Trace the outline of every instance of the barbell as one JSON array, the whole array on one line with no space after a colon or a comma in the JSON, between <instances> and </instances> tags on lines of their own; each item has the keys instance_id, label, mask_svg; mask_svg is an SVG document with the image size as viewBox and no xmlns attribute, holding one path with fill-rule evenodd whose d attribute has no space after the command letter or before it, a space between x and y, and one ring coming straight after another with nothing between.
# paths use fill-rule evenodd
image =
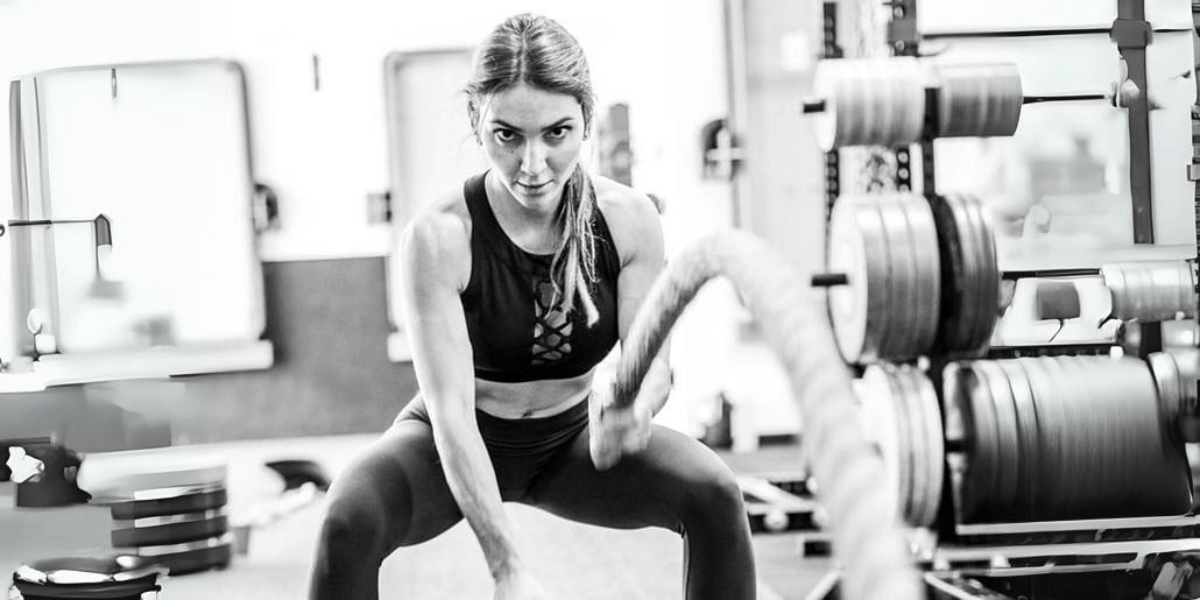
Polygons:
<instances>
[{"instance_id":1,"label":"barbell","mask_svg":"<svg viewBox=\"0 0 1200 600\"><path fill-rule=\"evenodd\" d=\"M842 147L872 145L896 146L919 142L925 134L934 137L979 137L1012 136L1018 127L1022 108L1025 104L1106 99L1105 94L1024 95L1017 65L1009 63L961 64L928 62L916 57L891 57L825 60L818 63L814 76L814 98L802 103L802 112L814 117L815 134L820 147L827 152ZM937 108L935 114L929 114L926 89L933 90Z\"/></svg>"}]
</instances>

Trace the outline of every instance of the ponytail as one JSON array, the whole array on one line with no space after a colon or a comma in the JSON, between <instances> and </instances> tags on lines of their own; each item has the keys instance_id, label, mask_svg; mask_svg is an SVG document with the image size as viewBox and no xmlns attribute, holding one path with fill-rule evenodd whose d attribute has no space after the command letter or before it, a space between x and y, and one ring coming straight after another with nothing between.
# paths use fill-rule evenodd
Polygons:
<instances>
[{"instance_id":1,"label":"ponytail","mask_svg":"<svg viewBox=\"0 0 1200 600\"><path fill-rule=\"evenodd\" d=\"M569 316L575 306L576 296L581 301L589 328L598 321L599 315L591 293L591 283L596 281L595 268L595 242L592 226L596 204L596 194L590 178L579 163L565 185L557 219L562 242L552 261L550 269L554 290L554 304L561 298L563 313Z\"/></svg>"}]
</instances>

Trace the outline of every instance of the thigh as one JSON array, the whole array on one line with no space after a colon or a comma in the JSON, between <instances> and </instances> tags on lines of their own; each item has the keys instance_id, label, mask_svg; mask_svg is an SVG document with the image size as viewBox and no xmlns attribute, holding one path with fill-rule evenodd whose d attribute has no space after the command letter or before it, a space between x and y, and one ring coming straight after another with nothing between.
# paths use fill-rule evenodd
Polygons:
<instances>
[{"instance_id":1,"label":"thigh","mask_svg":"<svg viewBox=\"0 0 1200 600\"><path fill-rule=\"evenodd\" d=\"M339 502L361 510L362 514L382 516L384 522L375 524L384 533L389 551L397 547L416 544L437 536L461 520L462 515L445 479L430 425L417 419L403 419L396 422L340 475L335 480L331 490L331 512Z\"/></svg>"},{"instance_id":2,"label":"thigh","mask_svg":"<svg viewBox=\"0 0 1200 600\"><path fill-rule=\"evenodd\" d=\"M682 533L685 522L701 515L707 498L715 487L735 485L732 472L713 451L696 440L669 428L655 425L648 447L637 455L623 457L617 465L606 471L597 471L591 462L588 430L581 432L559 458L540 476L529 494L528 503L568 519L605 527L629 529L651 526L664 527Z\"/></svg>"}]
</instances>

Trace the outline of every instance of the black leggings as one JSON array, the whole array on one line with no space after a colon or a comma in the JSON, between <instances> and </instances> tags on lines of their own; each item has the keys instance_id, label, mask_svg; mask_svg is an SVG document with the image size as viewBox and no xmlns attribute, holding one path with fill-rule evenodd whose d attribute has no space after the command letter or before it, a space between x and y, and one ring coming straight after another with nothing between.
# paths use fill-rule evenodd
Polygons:
<instances>
[{"instance_id":1,"label":"black leggings","mask_svg":"<svg viewBox=\"0 0 1200 600\"><path fill-rule=\"evenodd\" d=\"M496 473L503 500L531 505L574 521L611 528L632 529L654 526L673 530L684 537L686 599L754 599L756 583L752 544L742 496L732 472L717 455L697 441L674 430L655 425L648 447L637 455L624 457L616 467L599 473L590 462L586 400L567 411L547 418L506 420L477 411L478 423ZM398 547L418 544L440 535L463 518L444 478L424 404L417 398L407 406L388 431L334 480L314 562L310 590L310 599L378 599L378 573L381 562Z\"/></svg>"}]
</instances>

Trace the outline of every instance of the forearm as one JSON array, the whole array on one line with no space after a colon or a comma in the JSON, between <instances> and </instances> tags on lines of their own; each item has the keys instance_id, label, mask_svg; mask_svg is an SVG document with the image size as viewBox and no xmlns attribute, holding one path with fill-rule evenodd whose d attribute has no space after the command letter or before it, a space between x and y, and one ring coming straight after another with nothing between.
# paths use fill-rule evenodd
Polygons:
<instances>
[{"instance_id":1,"label":"forearm","mask_svg":"<svg viewBox=\"0 0 1200 600\"><path fill-rule=\"evenodd\" d=\"M502 503L494 471L483 442L473 424L462 423L457 425L449 424L434 428L435 440L449 487L462 513L478 539L493 578L498 579L516 569L519 563L518 553Z\"/></svg>"},{"instance_id":2,"label":"forearm","mask_svg":"<svg viewBox=\"0 0 1200 600\"><path fill-rule=\"evenodd\" d=\"M666 403L672 386L672 373L668 362L666 345L653 360L642 383L635 402L643 404L651 415L656 415Z\"/></svg>"}]
</instances>

